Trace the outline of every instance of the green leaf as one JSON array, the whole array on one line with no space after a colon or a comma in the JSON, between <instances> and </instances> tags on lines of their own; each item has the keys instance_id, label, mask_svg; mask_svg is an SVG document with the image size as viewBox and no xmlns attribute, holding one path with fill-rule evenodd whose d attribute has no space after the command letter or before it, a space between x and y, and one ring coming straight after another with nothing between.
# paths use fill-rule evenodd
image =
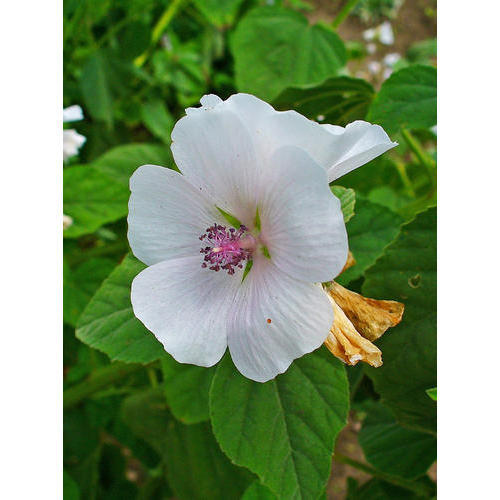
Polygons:
<instances>
[{"instance_id":1,"label":"green leaf","mask_svg":"<svg viewBox=\"0 0 500 500\"><path fill-rule=\"evenodd\" d=\"M174 416L183 423L190 424L197 423L209 420L209 390L212 379L215 372L215 367L206 368L188 364L179 363L169 356L165 356L162 360L162 367L164 379L164 388L167 401L170 409Z\"/></svg>"},{"instance_id":2,"label":"green leaf","mask_svg":"<svg viewBox=\"0 0 500 500\"><path fill-rule=\"evenodd\" d=\"M151 133L167 144L171 143L170 135L174 124L174 120L172 116L168 111L162 99L155 99L142 104L141 109L142 120ZM169 162L172 160L168 157Z\"/></svg>"},{"instance_id":3,"label":"green leaf","mask_svg":"<svg viewBox=\"0 0 500 500\"><path fill-rule=\"evenodd\" d=\"M323 349L296 360L285 373L266 383L257 383L242 376L234 367L228 354L219 364L210 391L210 411L213 431L222 449L234 463L248 468L259 476L262 482L281 498L317 498L324 489L330 473L332 455L336 436L346 423L348 408L348 384L343 365Z\"/></svg>"},{"instance_id":4,"label":"green leaf","mask_svg":"<svg viewBox=\"0 0 500 500\"><path fill-rule=\"evenodd\" d=\"M75 326L78 318L85 307L101 283L109 274L115 266L114 260L103 258L94 258L85 262L73 270L64 262L63 295L63 313L64 321L72 326Z\"/></svg>"},{"instance_id":5,"label":"green leaf","mask_svg":"<svg viewBox=\"0 0 500 500\"><path fill-rule=\"evenodd\" d=\"M373 203L358 195L356 205L356 216L352 218L347 225L347 229L349 242L349 247L357 263L346 270L335 280L344 285L360 277L384 252L384 248L394 240L400 231L400 227L403 222L402 217L394 213L387 208ZM392 297L380 297L382 298L392 299Z\"/></svg>"},{"instance_id":6,"label":"green leaf","mask_svg":"<svg viewBox=\"0 0 500 500\"><path fill-rule=\"evenodd\" d=\"M277 497L266 487L259 482L261 481L254 481L245 491L240 500L276 500Z\"/></svg>"},{"instance_id":7,"label":"green leaf","mask_svg":"<svg viewBox=\"0 0 500 500\"><path fill-rule=\"evenodd\" d=\"M355 213L354 211L356 199L355 192L353 189L348 189L341 186L331 186L331 190L334 195L341 201L341 207L343 214L345 224L353 217Z\"/></svg>"},{"instance_id":8,"label":"green leaf","mask_svg":"<svg viewBox=\"0 0 500 500\"><path fill-rule=\"evenodd\" d=\"M142 165L149 164L158 165L170 168L174 167L172 156L170 150L166 145L144 144L128 144L118 146L110 150L92 162L95 169L126 186L128 195L129 180L131 176L137 168ZM124 206L124 214L127 214L127 203Z\"/></svg>"},{"instance_id":9,"label":"green leaf","mask_svg":"<svg viewBox=\"0 0 500 500\"><path fill-rule=\"evenodd\" d=\"M293 109L303 115L315 121L345 126L350 122L360 119L364 119L374 96L374 88L367 82L360 79L343 76L328 79L319 85L306 85L290 87L285 90L273 101L273 105L280 110Z\"/></svg>"},{"instance_id":10,"label":"green leaf","mask_svg":"<svg viewBox=\"0 0 500 500\"><path fill-rule=\"evenodd\" d=\"M167 475L169 483L174 491L177 498L181 500L223 500L239 499L251 479L249 474L244 470L239 469L231 463L221 451L211 432L210 424L184 425L176 421L170 421L166 435L167 442L166 455Z\"/></svg>"},{"instance_id":11,"label":"green leaf","mask_svg":"<svg viewBox=\"0 0 500 500\"><path fill-rule=\"evenodd\" d=\"M413 479L426 473L436 459L436 440L434 436L402 427L395 420L391 412L380 403L376 403L370 407L368 415L359 434L359 440L366 458L374 467L383 472L394 475L401 476L408 479Z\"/></svg>"},{"instance_id":12,"label":"green leaf","mask_svg":"<svg viewBox=\"0 0 500 500\"><path fill-rule=\"evenodd\" d=\"M121 412L121 418L133 432L133 434L147 442L151 447L161 455L164 454L168 446L166 435L169 421L171 420L164 394L160 386L143 390L126 398L122 403Z\"/></svg>"},{"instance_id":13,"label":"green leaf","mask_svg":"<svg viewBox=\"0 0 500 500\"><path fill-rule=\"evenodd\" d=\"M311 26L303 15L292 10L275 7L259 7L254 9L239 22L231 40L231 48L235 63L235 72L236 84L239 91L252 93L266 100L270 101L277 97L283 90L290 86L319 84L327 78L335 75L346 62L346 50L340 38L329 27L321 25Z\"/></svg>"},{"instance_id":14,"label":"green leaf","mask_svg":"<svg viewBox=\"0 0 500 500\"><path fill-rule=\"evenodd\" d=\"M227 26L232 24L235 18L239 8L243 1L244 0L193 0L196 6L211 23L219 27Z\"/></svg>"},{"instance_id":15,"label":"green leaf","mask_svg":"<svg viewBox=\"0 0 500 500\"><path fill-rule=\"evenodd\" d=\"M128 198L130 193L127 187L122 185L90 165L81 165L64 169L63 174L64 191L63 196L63 212L73 218L73 224L63 232L65 237L76 237L93 232L103 225L117 220L126 215Z\"/></svg>"},{"instance_id":16,"label":"green leaf","mask_svg":"<svg viewBox=\"0 0 500 500\"><path fill-rule=\"evenodd\" d=\"M378 479L372 479L358 487L356 481L351 478L348 478L349 489L345 500L433 500L435 497L431 495L424 496L417 494L412 491ZM418 481L423 485L421 486L430 492L435 491L435 486L428 477Z\"/></svg>"},{"instance_id":17,"label":"green leaf","mask_svg":"<svg viewBox=\"0 0 500 500\"><path fill-rule=\"evenodd\" d=\"M405 303L405 311L401 324L385 333L378 343L378 347L383 351L384 366L376 369L365 367L365 371L374 383L375 389L382 398L382 402L392 410L400 424L422 431L434 432L436 424L436 405L426 394L425 390L436 385L436 209L432 208L420 214L411 222L403 226L400 235L385 251L384 255L365 274L366 278L362 289L365 296L396 300Z\"/></svg>"},{"instance_id":18,"label":"green leaf","mask_svg":"<svg viewBox=\"0 0 500 500\"><path fill-rule=\"evenodd\" d=\"M106 122L110 127L113 123L113 101L108 73L108 65L104 54L99 51L95 51L89 58L83 68L80 79L80 87L82 92L85 108L95 120Z\"/></svg>"},{"instance_id":19,"label":"green leaf","mask_svg":"<svg viewBox=\"0 0 500 500\"><path fill-rule=\"evenodd\" d=\"M87 306L79 319L76 336L84 343L107 354L111 359L131 363L148 363L160 358L164 353L163 347L133 314L130 298L130 289L133 278L146 267L129 253L104 282Z\"/></svg>"},{"instance_id":20,"label":"green leaf","mask_svg":"<svg viewBox=\"0 0 500 500\"><path fill-rule=\"evenodd\" d=\"M426 129L436 124L437 120L437 75L436 68L430 66L414 65L402 69L392 74L382 85L381 89L372 104L368 116L368 121L374 122L383 126L388 133L395 132L402 128L415 129Z\"/></svg>"},{"instance_id":21,"label":"green leaf","mask_svg":"<svg viewBox=\"0 0 500 500\"><path fill-rule=\"evenodd\" d=\"M80 494L79 489L77 484L67 472L63 469L63 496L65 500L80 500Z\"/></svg>"},{"instance_id":22,"label":"green leaf","mask_svg":"<svg viewBox=\"0 0 500 500\"><path fill-rule=\"evenodd\" d=\"M427 395L434 401L437 401L437 387L433 388L431 388L426 390Z\"/></svg>"}]
</instances>

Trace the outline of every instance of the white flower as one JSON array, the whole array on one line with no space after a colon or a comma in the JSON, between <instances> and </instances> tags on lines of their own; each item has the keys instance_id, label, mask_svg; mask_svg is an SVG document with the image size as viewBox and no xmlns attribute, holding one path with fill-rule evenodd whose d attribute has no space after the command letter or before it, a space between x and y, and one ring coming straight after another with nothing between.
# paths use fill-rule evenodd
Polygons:
<instances>
[{"instance_id":1,"label":"white flower","mask_svg":"<svg viewBox=\"0 0 500 500\"><path fill-rule=\"evenodd\" d=\"M379 40L382 44L387 45L392 45L394 42L394 36L391 24L389 21L385 21L377 28L378 30L378 34Z\"/></svg>"},{"instance_id":2,"label":"white flower","mask_svg":"<svg viewBox=\"0 0 500 500\"><path fill-rule=\"evenodd\" d=\"M381 63L377 61L370 61L367 66L370 73L375 75L379 73L381 69Z\"/></svg>"},{"instance_id":3,"label":"white flower","mask_svg":"<svg viewBox=\"0 0 500 500\"><path fill-rule=\"evenodd\" d=\"M398 53L389 53L384 56L384 57L383 61L385 65L391 67L391 68L401 59L401 55Z\"/></svg>"},{"instance_id":4,"label":"white flower","mask_svg":"<svg viewBox=\"0 0 500 500\"><path fill-rule=\"evenodd\" d=\"M371 28L363 32L363 37L365 41L370 42L377 39L381 43L385 45L392 45L394 42L394 36L391 23L389 21L385 21L380 25L374 28Z\"/></svg>"},{"instance_id":5,"label":"white flower","mask_svg":"<svg viewBox=\"0 0 500 500\"><path fill-rule=\"evenodd\" d=\"M172 152L181 174L161 166L145 165L136 170L130 181L129 222L128 238L134 255L149 266L133 280L131 296L134 313L154 334L172 356L180 362L210 367L218 362L228 346L237 369L248 378L264 382L285 371L294 359L319 347L327 338L333 319L333 309L319 283L333 279L341 270L347 258L347 237L339 201L331 193L327 183L356 168L395 146L381 127L360 121L342 127L318 124L293 111L277 112L268 104L251 95L237 94L224 101L213 95L203 96L200 108L189 108L172 132ZM242 222L232 228L222 210Z\"/></svg>"},{"instance_id":6,"label":"white flower","mask_svg":"<svg viewBox=\"0 0 500 500\"><path fill-rule=\"evenodd\" d=\"M79 121L83 119L83 112L81 107L77 105L73 105L63 109L63 122L68 122Z\"/></svg>"},{"instance_id":7,"label":"white flower","mask_svg":"<svg viewBox=\"0 0 500 500\"><path fill-rule=\"evenodd\" d=\"M373 55L376 51L376 44L374 43L368 43L366 46L367 52L369 55Z\"/></svg>"},{"instance_id":8,"label":"white flower","mask_svg":"<svg viewBox=\"0 0 500 500\"><path fill-rule=\"evenodd\" d=\"M69 158L78 154L79 150L85 142L86 138L74 129L65 129L63 132L63 160L65 161ZM78 121L83 119L83 113L81 107L77 105L73 105L63 110L63 122L69 122Z\"/></svg>"}]
</instances>

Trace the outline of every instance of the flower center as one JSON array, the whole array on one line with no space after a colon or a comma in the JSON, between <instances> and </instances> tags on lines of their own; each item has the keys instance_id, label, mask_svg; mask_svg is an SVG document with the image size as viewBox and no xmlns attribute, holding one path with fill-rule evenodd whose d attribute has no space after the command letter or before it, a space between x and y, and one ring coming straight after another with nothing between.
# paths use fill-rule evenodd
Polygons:
<instances>
[{"instance_id":1,"label":"flower center","mask_svg":"<svg viewBox=\"0 0 500 500\"><path fill-rule=\"evenodd\" d=\"M256 246L256 241L245 226L241 225L239 229L229 228L216 224L209 227L203 235L198 238L208 244L200 249L200 253L204 254L202 266L204 268L208 267L212 270L217 271L221 269L225 270L231 275L235 273L235 267L242 268L243 266L242 261L251 259L254 250Z\"/></svg>"}]
</instances>

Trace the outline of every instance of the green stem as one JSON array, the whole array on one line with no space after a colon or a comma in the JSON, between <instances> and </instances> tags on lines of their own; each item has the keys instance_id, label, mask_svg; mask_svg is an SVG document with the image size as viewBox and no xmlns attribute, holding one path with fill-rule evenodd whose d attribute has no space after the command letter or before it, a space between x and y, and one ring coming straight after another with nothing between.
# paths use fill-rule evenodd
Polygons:
<instances>
[{"instance_id":1,"label":"green stem","mask_svg":"<svg viewBox=\"0 0 500 500\"><path fill-rule=\"evenodd\" d=\"M406 170L406 166L402 163L398 161L395 161L395 165L397 170L404 185L409 195L414 198L416 197L416 194L410 179L408 175Z\"/></svg>"},{"instance_id":2,"label":"green stem","mask_svg":"<svg viewBox=\"0 0 500 500\"><path fill-rule=\"evenodd\" d=\"M64 391L63 396L63 409L66 410L76 405L86 398L106 387L121 380L128 375L143 368L145 365L137 364L128 364L115 362L97 370L90 375L86 380Z\"/></svg>"},{"instance_id":3,"label":"green stem","mask_svg":"<svg viewBox=\"0 0 500 500\"><path fill-rule=\"evenodd\" d=\"M341 24L354 8L359 1L360 0L347 0L347 1L342 8L332 23L332 26L335 30Z\"/></svg>"},{"instance_id":4,"label":"green stem","mask_svg":"<svg viewBox=\"0 0 500 500\"><path fill-rule=\"evenodd\" d=\"M364 472L372 476L405 489L406 489L428 498L434 493L426 485L405 479L401 477L395 476L382 472L367 465L357 461L339 453L334 453L334 459L336 462L345 464Z\"/></svg>"},{"instance_id":5,"label":"green stem","mask_svg":"<svg viewBox=\"0 0 500 500\"><path fill-rule=\"evenodd\" d=\"M134 60L134 65L141 68L146 61L151 51L160 39L162 35L184 2L186 0L173 0L165 10L160 18L157 22L152 31L150 45L146 51Z\"/></svg>"},{"instance_id":6,"label":"green stem","mask_svg":"<svg viewBox=\"0 0 500 500\"><path fill-rule=\"evenodd\" d=\"M417 139L406 129L401 129L401 134L407 144L409 148L420 163L426 170L430 180L433 187L435 187L437 182L436 175L436 162L428 154L422 147Z\"/></svg>"}]
</instances>

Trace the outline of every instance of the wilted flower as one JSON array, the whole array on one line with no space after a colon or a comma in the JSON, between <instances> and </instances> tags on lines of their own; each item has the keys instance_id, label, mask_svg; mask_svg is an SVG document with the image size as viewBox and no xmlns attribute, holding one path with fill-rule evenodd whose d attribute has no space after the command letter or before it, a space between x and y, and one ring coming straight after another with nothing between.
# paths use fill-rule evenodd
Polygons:
<instances>
[{"instance_id":1,"label":"wilted flower","mask_svg":"<svg viewBox=\"0 0 500 500\"><path fill-rule=\"evenodd\" d=\"M86 138L74 129L65 129L63 132L63 159L64 161L73 156L77 155L79 150L85 142ZM83 113L81 107L76 105L63 109L63 122L69 122L78 121L83 119Z\"/></svg>"},{"instance_id":2,"label":"wilted flower","mask_svg":"<svg viewBox=\"0 0 500 500\"><path fill-rule=\"evenodd\" d=\"M220 359L228 346L236 367L248 378L264 382L285 371L294 359L319 347L327 338L334 316L330 300L319 283L331 280L342 270L347 258L347 236L339 201L331 193L327 184L395 146L381 127L358 121L344 127L318 124L293 111L277 112L271 106L251 95L237 94L224 101L213 95L203 96L200 108L189 108L172 132L172 153L182 174L166 168L150 165L140 167L132 176L129 206L129 241L134 255L149 266L133 280L131 296L134 313L155 335L169 353L180 362L210 367Z\"/></svg>"}]
</instances>

